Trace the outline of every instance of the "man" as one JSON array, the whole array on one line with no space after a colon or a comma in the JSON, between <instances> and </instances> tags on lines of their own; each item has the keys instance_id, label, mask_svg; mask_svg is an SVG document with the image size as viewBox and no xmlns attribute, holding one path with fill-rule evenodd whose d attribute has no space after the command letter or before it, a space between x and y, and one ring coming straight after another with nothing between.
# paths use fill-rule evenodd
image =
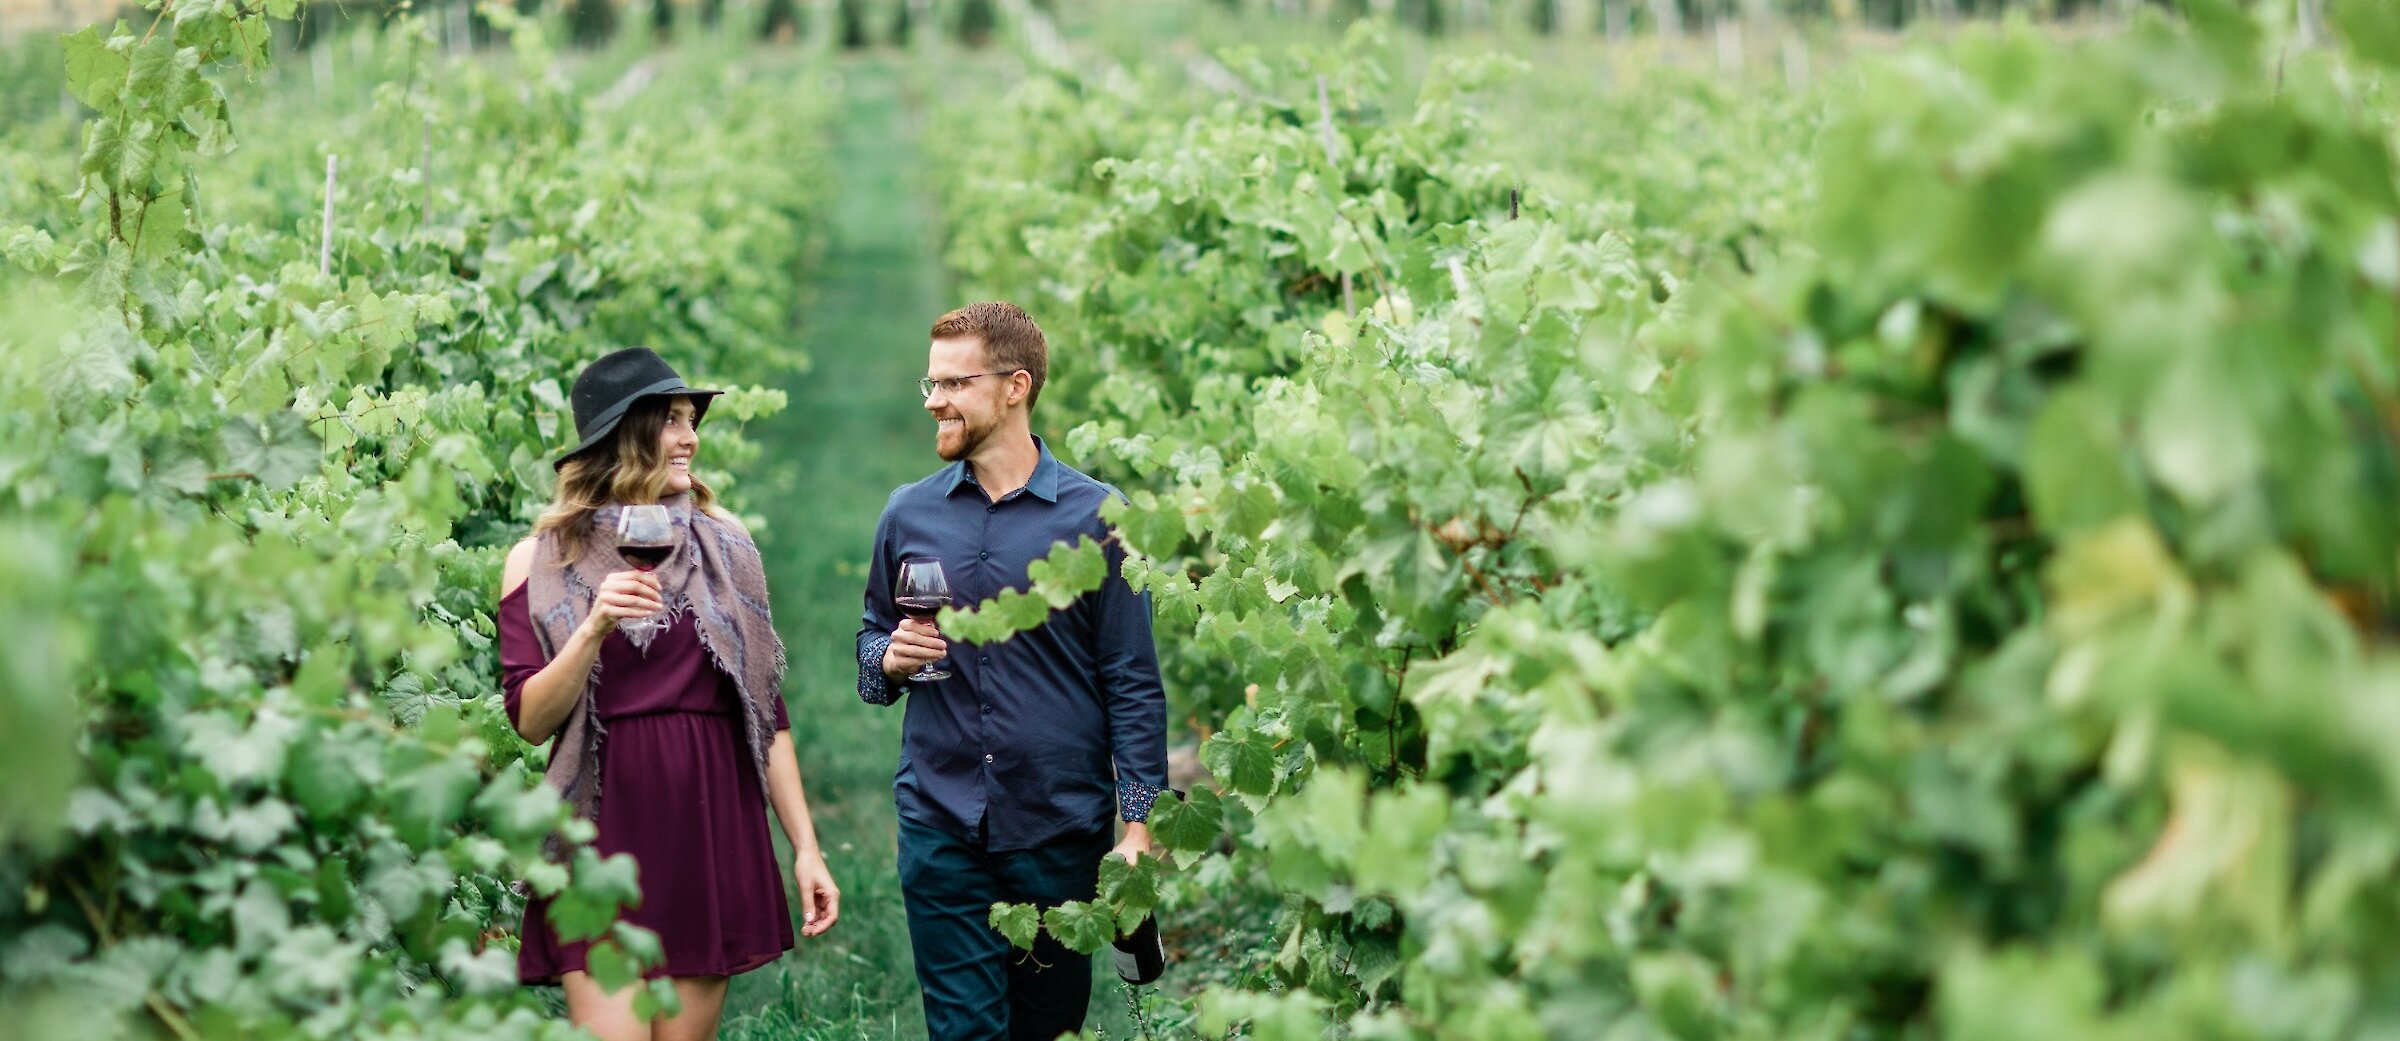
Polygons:
<instances>
[{"instance_id":1,"label":"man","mask_svg":"<svg viewBox=\"0 0 2400 1041\"><path fill-rule=\"evenodd\" d=\"M1097 514L1114 489L1064 465L1030 431L1030 418L1046 379L1048 350L1041 330L1024 310L988 301L953 310L934 324L922 393L937 424L936 451L950 465L892 494L877 528L858 639L861 698L873 705L908 700L896 783L901 880L929 1036L936 1041L1047 1041L1082 1028L1092 980L1091 962L1045 935L1031 954L1014 950L987 922L994 902L1055 904L1094 898L1099 862L1112 851L1133 860L1150 851L1147 814L1166 782L1165 711L1146 595L1136 595L1120 576L1123 553ZM1106 543L1110 577L1101 588L1007 641L987 646L946 643L932 622L902 619L893 584L904 560L939 559L955 604L969 605L1029 584L1027 564L1085 535ZM921 666L947 657L948 679L908 680ZM1112 811L1126 823L1112 850Z\"/></svg>"}]
</instances>

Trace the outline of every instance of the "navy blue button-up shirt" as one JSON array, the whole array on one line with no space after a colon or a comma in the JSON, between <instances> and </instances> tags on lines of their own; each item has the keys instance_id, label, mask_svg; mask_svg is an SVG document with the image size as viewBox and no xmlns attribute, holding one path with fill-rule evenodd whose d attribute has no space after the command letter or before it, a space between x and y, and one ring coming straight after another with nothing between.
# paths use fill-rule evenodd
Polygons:
<instances>
[{"instance_id":1,"label":"navy blue button-up shirt","mask_svg":"<svg viewBox=\"0 0 2400 1041\"><path fill-rule=\"evenodd\" d=\"M901 815L962 837L981 839L992 850L1026 849L1108 828L1112 806L1127 821L1142 821L1166 781L1165 710L1147 595L1134 593L1120 574L1124 553L1097 514L1114 489L1060 463L1038 439L1039 461L1025 486L993 502L963 460L894 492L879 522L870 563L858 649L862 700L889 705L909 694L894 792ZM880 665L900 618L893 585L902 560L929 557L941 560L955 603L964 607L1029 585L1028 564L1085 535L1105 543L1110 575L1102 586L1038 626L995 645L949 644L950 679L928 682L891 682Z\"/></svg>"}]
</instances>

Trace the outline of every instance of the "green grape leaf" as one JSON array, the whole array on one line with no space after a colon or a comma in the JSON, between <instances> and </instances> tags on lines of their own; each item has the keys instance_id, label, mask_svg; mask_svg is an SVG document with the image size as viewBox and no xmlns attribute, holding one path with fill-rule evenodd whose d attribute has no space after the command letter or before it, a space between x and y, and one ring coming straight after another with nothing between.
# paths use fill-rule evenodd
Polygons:
<instances>
[{"instance_id":1,"label":"green grape leaf","mask_svg":"<svg viewBox=\"0 0 2400 1041\"><path fill-rule=\"evenodd\" d=\"M543 783L528 784L520 778L500 773L492 777L474 799L472 810L501 837L519 839L537 839L556 826L565 804L555 788Z\"/></svg>"},{"instance_id":2,"label":"green grape leaf","mask_svg":"<svg viewBox=\"0 0 2400 1041\"><path fill-rule=\"evenodd\" d=\"M571 879L569 870L566 866L537 859L520 867L517 873L527 884L535 894L543 896L556 896L567 888Z\"/></svg>"},{"instance_id":3,"label":"green grape leaf","mask_svg":"<svg viewBox=\"0 0 2400 1041\"><path fill-rule=\"evenodd\" d=\"M464 760L448 759L422 765L396 780L391 794L390 821L403 839L416 848L429 849L438 845L460 819L478 788L480 778L474 765Z\"/></svg>"},{"instance_id":4,"label":"green grape leaf","mask_svg":"<svg viewBox=\"0 0 2400 1041\"><path fill-rule=\"evenodd\" d=\"M1186 521L1177 504L1171 500L1162 500L1155 492L1144 489L1130 495L1130 504L1113 499L1104 504L1101 511L1103 518L1116 527L1131 550L1141 555L1155 558L1174 553L1182 544L1186 531Z\"/></svg>"},{"instance_id":5,"label":"green grape leaf","mask_svg":"<svg viewBox=\"0 0 2400 1041\"><path fill-rule=\"evenodd\" d=\"M1213 848L1223 834L1223 808L1217 792L1201 785L1182 798L1166 792L1154 803L1148 822L1153 837L1169 850L1200 852Z\"/></svg>"},{"instance_id":6,"label":"green grape leaf","mask_svg":"<svg viewBox=\"0 0 2400 1041\"><path fill-rule=\"evenodd\" d=\"M641 979L641 967L614 940L601 940L587 947L587 967L592 978L605 992L616 992Z\"/></svg>"},{"instance_id":7,"label":"green grape leaf","mask_svg":"<svg viewBox=\"0 0 2400 1041\"><path fill-rule=\"evenodd\" d=\"M619 921L613 925L610 931L610 939L624 950L627 955L644 967L654 967L665 963L661 938L654 931L628 922Z\"/></svg>"},{"instance_id":8,"label":"green grape leaf","mask_svg":"<svg viewBox=\"0 0 2400 1041\"><path fill-rule=\"evenodd\" d=\"M234 849L244 853L260 853L271 847L296 825L298 819L290 804L280 799L271 798L236 808L225 815L222 835Z\"/></svg>"},{"instance_id":9,"label":"green grape leaf","mask_svg":"<svg viewBox=\"0 0 2400 1041\"><path fill-rule=\"evenodd\" d=\"M1090 954L1111 943L1114 938L1115 919L1107 907L1097 902L1071 901L1048 909L1042 916L1042 927L1068 948L1079 953Z\"/></svg>"},{"instance_id":10,"label":"green grape leaf","mask_svg":"<svg viewBox=\"0 0 2400 1041\"><path fill-rule=\"evenodd\" d=\"M2340 36L2350 49L2363 57L2386 66L2400 67L2400 7L2381 0L2332 0L2327 15Z\"/></svg>"},{"instance_id":11,"label":"green grape leaf","mask_svg":"<svg viewBox=\"0 0 2400 1041\"><path fill-rule=\"evenodd\" d=\"M192 70L177 60L178 49L172 33L163 34L151 33L134 45L124 92L129 104L139 107L157 104L165 100L180 99Z\"/></svg>"},{"instance_id":12,"label":"green grape leaf","mask_svg":"<svg viewBox=\"0 0 2400 1041\"><path fill-rule=\"evenodd\" d=\"M1110 573L1102 545L1086 536L1071 544L1059 543L1043 559L1029 563L1028 572L1035 590L1051 609L1065 609L1085 594L1099 589Z\"/></svg>"},{"instance_id":13,"label":"green grape leaf","mask_svg":"<svg viewBox=\"0 0 2400 1041\"><path fill-rule=\"evenodd\" d=\"M1040 925L1038 909L1030 904L1017 904L995 903L989 912L989 925L1002 934L1014 947L1030 951L1034 945Z\"/></svg>"},{"instance_id":14,"label":"green grape leaf","mask_svg":"<svg viewBox=\"0 0 2400 1041\"><path fill-rule=\"evenodd\" d=\"M343 816L349 808L367 795L367 779L361 775L359 764L346 755L350 747L321 740L296 743L287 759L287 788L305 811L315 817L332 818Z\"/></svg>"},{"instance_id":15,"label":"green grape leaf","mask_svg":"<svg viewBox=\"0 0 2400 1041\"><path fill-rule=\"evenodd\" d=\"M641 885L633 858L624 854L603 857L588 846L576 851L576 866L571 883L550 902L550 926L559 930L559 940L587 940L603 933L617 920L617 909L634 904L641 898Z\"/></svg>"},{"instance_id":16,"label":"green grape leaf","mask_svg":"<svg viewBox=\"0 0 2400 1041\"><path fill-rule=\"evenodd\" d=\"M140 1006L161 977L188 953L182 944L162 936L142 936L124 939L112 947L106 948L90 961L74 965L64 972L62 982L94 1013L105 1014L127 1011Z\"/></svg>"},{"instance_id":17,"label":"green grape leaf","mask_svg":"<svg viewBox=\"0 0 2400 1041\"><path fill-rule=\"evenodd\" d=\"M1275 754L1268 739L1251 730L1224 730L1210 738L1203 748L1204 757L1212 774L1224 780L1232 790L1249 795L1268 795L1275 788Z\"/></svg>"},{"instance_id":18,"label":"green grape leaf","mask_svg":"<svg viewBox=\"0 0 2400 1041\"><path fill-rule=\"evenodd\" d=\"M1361 892L1387 893L1405 900L1416 897L1432 878L1434 847L1450 820L1449 806L1442 790L1436 785L1417 784L1397 791L1377 792L1371 799L1352 871L1353 880Z\"/></svg>"},{"instance_id":19,"label":"green grape leaf","mask_svg":"<svg viewBox=\"0 0 2400 1041\"><path fill-rule=\"evenodd\" d=\"M356 911L356 895L352 884L348 859L341 856L330 856L320 861L314 884L319 918L334 922L347 922Z\"/></svg>"},{"instance_id":20,"label":"green grape leaf","mask_svg":"<svg viewBox=\"0 0 2400 1041\"><path fill-rule=\"evenodd\" d=\"M182 193L178 191L162 194L142 207L135 234L136 257L153 261L180 253L184 246L184 239L189 223L189 211Z\"/></svg>"},{"instance_id":21,"label":"green grape leaf","mask_svg":"<svg viewBox=\"0 0 2400 1041\"><path fill-rule=\"evenodd\" d=\"M629 855L617 854L603 858L592 848L586 847L577 851L570 882L549 905L549 920L561 939L567 941L596 938L606 932L615 921L620 907L638 903L640 892L636 862Z\"/></svg>"},{"instance_id":22,"label":"green grape leaf","mask_svg":"<svg viewBox=\"0 0 2400 1041\"><path fill-rule=\"evenodd\" d=\"M1029 589L1024 591L1008 590L971 608L945 608L937 618L937 624L952 641L973 645L996 643L1045 623L1054 610L1062 609L1101 586L1109 574L1104 548L1086 536L1072 544L1060 542L1043 558L1028 565Z\"/></svg>"},{"instance_id":23,"label":"green grape leaf","mask_svg":"<svg viewBox=\"0 0 2400 1041\"><path fill-rule=\"evenodd\" d=\"M234 420L222 428L223 448L228 466L234 471L249 474L270 491L288 488L318 471L322 455L318 438L309 430L306 418L296 411L284 410L272 414L264 424L247 420Z\"/></svg>"},{"instance_id":24,"label":"green grape leaf","mask_svg":"<svg viewBox=\"0 0 2400 1041\"><path fill-rule=\"evenodd\" d=\"M65 823L71 833L87 836L107 831L122 831L135 827L135 819L122 803L100 790L86 787L77 789L70 795L65 812Z\"/></svg>"},{"instance_id":25,"label":"green grape leaf","mask_svg":"<svg viewBox=\"0 0 2400 1041\"><path fill-rule=\"evenodd\" d=\"M1156 857L1145 857L1138 863L1128 863L1123 856L1112 853L1101 861L1099 868L1098 899L1106 904L1117 922L1137 924L1157 906L1159 901L1160 863Z\"/></svg>"},{"instance_id":26,"label":"green grape leaf","mask_svg":"<svg viewBox=\"0 0 2400 1041\"><path fill-rule=\"evenodd\" d=\"M2034 516L2047 530L2072 531L2101 525L2144 508L2137 479L2122 461L2126 455L2122 419L2108 410L2095 394L2077 388L2054 394L2035 421L2026 450L2024 481Z\"/></svg>"},{"instance_id":27,"label":"green grape leaf","mask_svg":"<svg viewBox=\"0 0 2400 1041\"><path fill-rule=\"evenodd\" d=\"M53 976L83 956L90 948L91 939L76 931L55 924L32 927L0 946L0 977L21 985L39 983Z\"/></svg>"},{"instance_id":28,"label":"green grape leaf","mask_svg":"<svg viewBox=\"0 0 2400 1041\"><path fill-rule=\"evenodd\" d=\"M326 995L346 990L365 950L323 926L301 926L283 936L264 963L264 968L275 972L278 985Z\"/></svg>"},{"instance_id":29,"label":"green grape leaf","mask_svg":"<svg viewBox=\"0 0 2400 1041\"><path fill-rule=\"evenodd\" d=\"M1228 494L1224 503L1224 519L1229 530L1246 538L1256 538L1280 516L1282 507L1272 483L1238 474L1236 485Z\"/></svg>"},{"instance_id":30,"label":"green grape leaf","mask_svg":"<svg viewBox=\"0 0 2400 1041\"><path fill-rule=\"evenodd\" d=\"M281 773L292 741L303 731L300 722L280 713L262 712L247 729L226 715L215 713L191 717L186 724L184 747L208 772L225 785L236 786L262 780Z\"/></svg>"},{"instance_id":31,"label":"green grape leaf","mask_svg":"<svg viewBox=\"0 0 2400 1041\"><path fill-rule=\"evenodd\" d=\"M454 937L443 943L439 963L441 970L452 986L469 995L496 997L511 993L519 984L515 954L506 948L494 946L476 952L465 939Z\"/></svg>"},{"instance_id":32,"label":"green grape leaf","mask_svg":"<svg viewBox=\"0 0 2400 1041\"><path fill-rule=\"evenodd\" d=\"M657 978L647 981L635 996L634 1009L637 1018L643 1021L679 1015L683 1006L670 978Z\"/></svg>"},{"instance_id":33,"label":"green grape leaf","mask_svg":"<svg viewBox=\"0 0 2400 1041\"><path fill-rule=\"evenodd\" d=\"M1243 1036L1266 1041L1300 1041L1326 1036L1325 1010L1326 1000L1307 990L1291 990L1281 993L1215 988L1203 994L1195 1021L1204 1036ZM1511 1033L1491 1035L1512 1038L1541 1035ZM1246 1024L1248 1029L1237 1031L1235 1027ZM1484 1036L1479 1029L1474 1036Z\"/></svg>"},{"instance_id":34,"label":"green grape leaf","mask_svg":"<svg viewBox=\"0 0 2400 1041\"><path fill-rule=\"evenodd\" d=\"M124 54L108 46L109 35L98 25L93 25L63 38L70 91L79 101L104 114L112 114L118 106L118 99L125 84L129 63Z\"/></svg>"},{"instance_id":35,"label":"green grape leaf","mask_svg":"<svg viewBox=\"0 0 2400 1041\"><path fill-rule=\"evenodd\" d=\"M182 990L205 1002L230 1002L238 999L246 991L255 993L258 988L255 979L245 979L243 961L228 949L217 947L195 951L172 971L168 985Z\"/></svg>"}]
</instances>

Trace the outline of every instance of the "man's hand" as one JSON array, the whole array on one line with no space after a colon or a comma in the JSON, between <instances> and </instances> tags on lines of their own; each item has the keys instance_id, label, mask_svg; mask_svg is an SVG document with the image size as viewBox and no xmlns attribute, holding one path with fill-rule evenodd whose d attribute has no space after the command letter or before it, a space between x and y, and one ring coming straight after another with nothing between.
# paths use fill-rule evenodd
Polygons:
<instances>
[{"instance_id":1,"label":"man's hand","mask_svg":"<svg viewBox=\"0 0 2400 1041\"><path fill-rule=\"evenodd\" d=\"M1141 857L1153 855L1151 836L1146 822L1126 822L1124 836L1110 853L1122 856L1129 865L1138 863Z\"/></svg>"},{"instance_id":2,"label":"man's hand","mask_svg":"<svg viewBox=\"0 0 2400 1041\"><path fill-rule=\"evenodd\" d=\"M934 624L909 619L903 621L898 629L894 631L882 663L884 674L894 680L905 680L908 674L943 657L947 651L947 645Z\"/></svg>"}]
</instances>

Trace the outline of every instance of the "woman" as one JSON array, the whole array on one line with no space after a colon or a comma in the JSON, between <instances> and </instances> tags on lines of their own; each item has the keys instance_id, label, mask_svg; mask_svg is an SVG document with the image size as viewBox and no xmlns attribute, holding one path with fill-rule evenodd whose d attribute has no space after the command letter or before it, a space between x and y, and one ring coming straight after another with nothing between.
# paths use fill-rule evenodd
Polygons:
<instances>
[{"instance_id":1,"label":"woman","mask_svg":"<svg viewBox=\"0 0 2400 1041\"><path fill-rule=\"evenodd\" d=\"M632 347L596 361L577 378L571 396L580 444L558 462L555 501L506 559L499 623L505 702L512 723L529 742L557 739L546 775L581 815L597 823L599 852L630 854L638 863L642 900L623 919L659 934L665 962L651 973L670 977L683 1005L680 1014L644 1023L632 1010L637 987L607 994L586 973L586 942L560 943L546 919L547 900L534 900L526 912L519 963L523 982L562 985L571 1019L607 1041L713 1039L730 976L772 962L795 941L764 812L770 804L794 851L792 873L804 910L803 935L820 935L837 921L839 894L821 856L803 793L780 691L785 655L770 620L761 559L753 541L691 471L699 423L714 392L693 390L653 351ZM664 503L674 520L676 548L653 572L633 569L615 549L615 522L623 504ZM663 612L671 624L655 633L629 634L618 623Z\"/></svg>"}]
</instances>

